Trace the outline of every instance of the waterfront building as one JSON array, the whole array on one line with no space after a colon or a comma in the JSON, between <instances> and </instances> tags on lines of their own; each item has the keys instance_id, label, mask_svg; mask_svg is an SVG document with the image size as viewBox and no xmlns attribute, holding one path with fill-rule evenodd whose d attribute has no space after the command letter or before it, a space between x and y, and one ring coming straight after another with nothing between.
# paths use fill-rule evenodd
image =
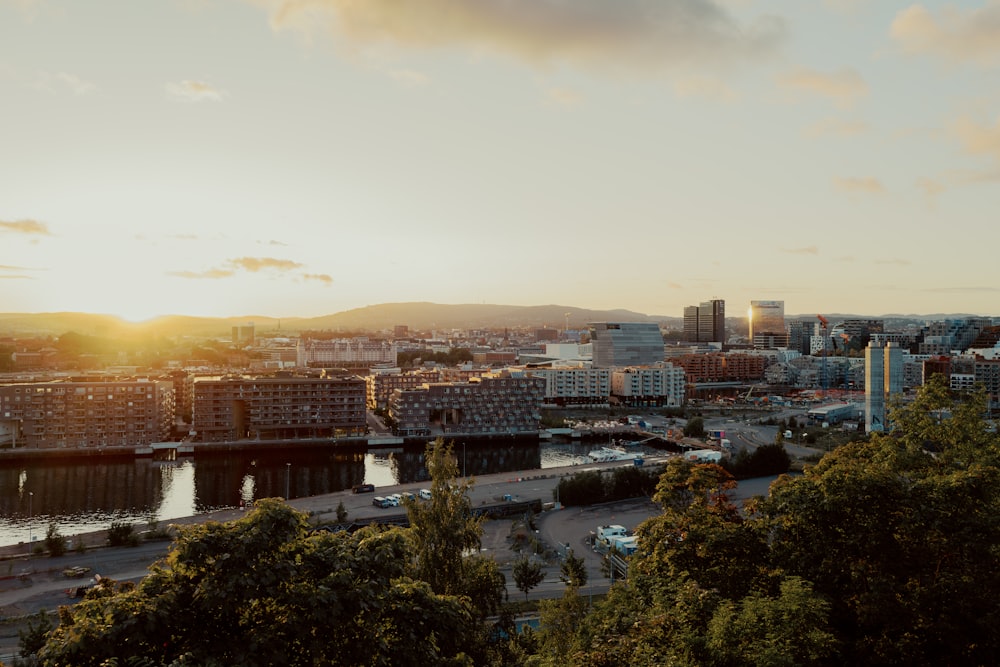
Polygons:
<instances>
[{"instance_id":1,"label":"waterfront building","mask_svg":"<svg viewBox=\"0 0 1000 667\"><path fill-rule=\"evenodd\" d=\"M298 377L289 375L261 377L230 376L222 378L195 378L194 385L193 423L197 440L203 442L228 442L244 440L286 440L362 436L366 431L366 413L365 406L366 384L362 378L354 376L332 378L324 377Z\"/></svg>"},{"instance_id":2,"label":"waterfront building","mask_svg":"<svg viewBox=\"0 0 1000 667\"><path fill-rule=\"evenodd\" d=\"M374 410L387 407L391 395L397 389L412 389L426 383L440 382L442 374L436 369L425 369L403 372L398 368L374 368L366 378L366 401L368 409Z\"/></svg>"},{"instance_id":3,"label":"waterfront building","mask_svg":"<svg viewBox=\"0 0 1000 667\"><path fill-rule=\"evenodd\" d=\"M865 432L886 432L892 430L888 420L888 403L891 397L903 391L903 357L902 348L890 342L883 346L877 346L871 342L865 349Z\"/></svg>"},{"instance_id":4,"label":"waterfront building","mask_svg":"<svg viewBox=\"0 0 1000 667\"><path fill-rule=\"evenodd\" d=\"M126 380L98 378L91 380L79 380L0 385L0 420L14 447L47 448L97 448L114 446L141 447L170 439L175 415L175 391L170 381Z\"/></svg>"},{"instance_id":5,"label":"waterfront building","mask_svg":"<svg viewBox=\"0 0 1000 667\"><path fill-rule=\"evenodd\" d=\"M754 348L763 349L775 348L788 346L788 334L785 327L784 316L784 302L773 300L755 300L750 302L750 307L748 312L749 328L749 338Z\"/></svg>"},{"instance_id":6,"label":"waterfront building","mask_svg":"<svg viewBox=\"0 0 1000 667\"><path fill-rule=\"evenodd\" d=\"M540 377L529 377L522 373L505 370L471 378L468 382L428 383L411 390L396 389L390 399L388 410L398 435L413 436L460 434L494 435L538 432L541 416L540 412L545 390L545 380Z\"/></svg>"},{"instance_id":7,"label":"waterfront building","mask_svg":"<svg viewBox=\"0 0 1000 667\"><path fill-rule=\"evenodd\" d=\"M592 348L592 363L595 368L608 368L641 365L650 365L665 361L665 346L658 324L654 322L606 322L588 324Z\"/></svg>"},{"instance_id":8,"label":"waterfront building","mask_svg":"<svg viewBox=\"0 0 1000 667\"><path fill-rule=\"evenodd\" d=\"M611 370L603 368L561 367L532 368L527 370L528 375L545 379L544 396L545 402L562 406L566 405L607 406L611 392Z\"/></svg>"},{"instance_id":9,"label":"waterfront building","mask_svg":"<svg viewBox=\"0 0 1000 667\"><path fill-rule=\"evenodd\" d=\"M679 407L684 405L686 384L685 372L683 368L668 363L653 367L629 367L622 369L616 369L611 372L611 396L620 403L629 406Z\"/></svg>"}]
</instances>

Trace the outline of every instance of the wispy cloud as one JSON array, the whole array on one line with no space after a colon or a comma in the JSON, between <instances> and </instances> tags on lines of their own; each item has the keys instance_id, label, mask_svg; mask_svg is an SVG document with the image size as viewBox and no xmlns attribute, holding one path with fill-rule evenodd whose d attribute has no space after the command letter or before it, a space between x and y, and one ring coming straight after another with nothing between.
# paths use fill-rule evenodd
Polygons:
<instances>
[{"instance_id":1,"label":"wispy cloud","mask_svg":"<svg viewBox=\"0 0 1000 667\"><path fill-rule=\"evenodd\" d=\"M266 270L286 271L301 268L302 264L291 260L265 257L242 257L228 260L227 264L232 267L254 273Z\"/></svg>"},{"instance_id":2,"label":"wispy cloud","mask_svg":"<svg viewBox=\"0 0 1000 667\"><path fill-rule=\"evenodd\" d=\"M834 179L835 186L840 190L846 192L857 192L873 194L883 194L887 191L879 179L872 177L838 177Z\"/></svg>"},{"instance_id":3,"label":"wispy cloud","mask_svg":"<svg viewBox=\"0 0 1000 667\"><path fill-rule=\"evenodd\" d=\"M277 240L272 239L267 241L257 241L257 245L263 245L283 247L287 247L288 245L287 243Z\"/></svg>"},{"instance_id":4,"label":"wispy cloud","mask_svg":"<svg viewBox=\"0 0 1000 667\"><path fill-rule=\"evenodd\" d=\"M934 55L951 61L972 62L990 66L1000 63L1000 0L987 0L981 8L960 8L950 5L943 8L935 15L922 5L914 4L898 13L891 24L890 35L907 53L918 53Z\"/></svg>"},{"instance_id":5,"label":"wispy cloud","mask_svg":"<svg viewBox=\"0 0 1000 667\"><path fill-rule=\"evenodd\" d=\"M50 236L52 235L48 227L45 223L30 219L23 219L15 221L4 221L0 220L0 232L5 232L41 236Z\"/></svg>"},{"instance_id":6,"label":"wispy cloud","mask_svg":"<svg viewBox=\"0 0 1000 667\"><path fill-rule=\"evenodd\" d=\"M192 271L174 271L168 272L168 275L189 279L220 279L232 277L236 271L225 269L220 269L216 268L200 272Z\"/></svg>"},{"instance_id":7,"label":"wispy cloud","mask_svg":"<svg viewBox=\"0 0 1000 667\"><path fill-rule=\"evenodd\" d=\"M395 69L388 71L389 76L398 83L408 87L416 87L425 85L429 83L430 79L426 74L418 71L407 69Z\"/></svg>"},{"instance_id":8,"label":"wispy cloud","mask_svg":"<svg viewBox=\"0 0 1000 667\"><path fill-rule=\"evenodd\" d=\"M37 271L39 269L33 269L28 267L24 267L11 265L0 265L0 279L9 280L32 280L36 278L23 272Z\"/></svg>"},{"instance_id":9,"label":"wispy cloud","mask_svg":"<svg viewBox=\"0 0 1000 667\"><path fill-rule=\"evenodd\" d=\"M290 274L304 280L320 282L328 285L333 283L333 278L326 274L321 274L304 272L296 273L299 269L304 268L303 264L292 260L269 257L242 257L229 259L221 266L214 267L204 271L196 271L184 270L167 272L171 276L188 279L225 279L232 278L242 273L258 273L267 271L282 274Z\"/></svg>"},{"instance_id":10,"label":"wispy cloud","mask_svg":"<svg viewBox=\"0 0 1000 667\"><path fill-rule=\"evenodd\" d=\"M579 93L570 89L562 87L555 87L547 90L545 97L547 104L556 106L571 107L580 104L583 98Z\"/></svg>"},{"instance_id":11,"label":"wispy cloud","mask_svg":"<svg viewBox=\"0 0 1000 667\"><path fill-rule=\"evenodd\" d=\"M168 95L175 100L192 102L211 101L217 102L223 100L229 94L203 81L184 80L179 82L172 82L165 84L165 89Z\"/></svg>"},{"instance_id":12,"label":"wispy cloud","mask_svg":"<svg viewBox=\"0 0 1000 667\"><path fill-rule=\"evenodd\" d=\"M664 3L645 0L573 0L507 0L500 2L457 0L424 0L418 3L393 0L252 0L271 9L271 23L276 29L293 28L313 33L318 25L329 26L339 41L362 49L383 44L410 49L461 47L507 55L536 65L556 62L605 68L623 64L656 68L726 62L732 63L773 53L787 32L781 19L767 15L743 24L722 3L714 0L673 0Z\"/></svg>"},{"instance_id":13,"label":"wispy cloud","mask_svg":"<svg viewBox=\"0 0 1000 667\"><path fill-rule=\"evenodd\" d=\"M822 72L806 68L799 68L784 75L778 79L778 83L785 88L822 96L831 99L839 105L845 107L853 105L856 99L868 94L868 85L857 71L851 68L846 68L830 73Z\"/></svg>"},{"instance_id":14,"label":"wispy cloud","mask_svg":"<svg viewBox=\"0 0 1000 667\"><path fill-rule=\"evenodd\" d=\"M166 237L175 240L190 241L196 241L200 239L199 235L193 234L173 234Z\"/></svg>"},{"instance_id":15,"label":"wispy cloud","mask_svg":"<svg viewBox=\"0 0 1000 667\"><path fill-rule=\"evenodd\" d=\"M874 260L874 263L880 265L908 266L912 264L912 262L908 260L897 258L890 259L878 259Z\"/></svg>"},{"instance_id":16,"label":"wispy cloud","mask_svg":"<svg viewBox=\"0 0 1000 667\"><path fill-rule=\"evenodd\" d=\"M927 292L938 293L996 293L1000 292L1000 287L990 286L956 286L952 287L941 287L927 288L923 291Z\"/></svg>"},{"instance_id":17,"label":"wispy cloud","mask_svg":"<svg viewBox=\"0 0 1000 667\"><path fill-rule=\"evenodd\" d=\"M979 155L987 155L1000 162L1000 120L992 124L979 122L966 116L955 121L950 128L951 133L968 153Z\"/></svg>"},{"instance_id":18,"label":"wispy cloud","mask_svg":"<svg viewBox=\"0 0 1000 667\"><path fill-rule=\"evenodd\" d=\"M826 136L849 137L860 135L869 129L867 123L857 120L849 120L833 118L820 121L804 129L804 135L811 138L816 138Z\"/></svg>"},{"instance_id":19,"label":"wispy cloud","mask_svg":"<svg viewBox=\"0 0 1000 667\"><path fill-rule=\"evenodd\" d=\"M96 85L70 73L60 72L56 76L57 79L68 87L75 93L79 95L87 94L96 90Z\"/></svg>"},{"instance_id":20,"label":"wispy cloud","mask_svg":"<svg viewBox=\"0 0 1000 667\"><path fill-rule=\"evenodd\" d=\"M795 254L818 255L820 250L815 246L805 246L807 247L793 248L782 248L781 251L785 253L791 254Z\"/></svg>"},{"instance_id":21,"label":"wispy cloud","mask_svg":"<svg viewBox=\"0 0 1000 667\"><path fill-rule=\"evenodd\" d=\"M679 77L673 81L673 90L677 96L687 98L702 98L725 103L734 102L739 98L739 94L731 87L719 79L703 76L692 76Z\"/></svg>"},{"instance_id":22,"label":"wispy cloud","mask_svg":"<svg viewBox=\"0 0 1000 667\"><path fill-rule=\"evenodd\" d=\"M666 286L670 289L683 289L683 286L675 282L668 282Z\"/></svg>"}]
</instances>

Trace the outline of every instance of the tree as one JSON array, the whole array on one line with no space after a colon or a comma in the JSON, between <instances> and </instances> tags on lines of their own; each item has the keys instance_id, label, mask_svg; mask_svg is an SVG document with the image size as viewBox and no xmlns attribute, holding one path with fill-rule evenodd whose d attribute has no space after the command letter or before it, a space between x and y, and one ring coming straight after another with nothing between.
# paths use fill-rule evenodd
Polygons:
<instances>
[{"instance_id":1,"label":"tree","mask_svg":"<svg viewBox=\"0 0 1000 667\"><path fill-rule=\"evenodd\" d=\"M45 610L41 610L34 615L28 622L26 628L18 631L19 641L19 653L22 658L29 658L36 655L44 645L49 634L54 627Z\"/></svg>"},{"instance_id":2,"label":"tree","mask_svg":"<svg viewBox=\"0 0 1000 667\"><path fill-rule=\"evenodd\" d=\"M544 573L540 564L522 556L513 563L513 568L512 575L518 589L524 592L527 601L528 592L544 580Z\"/></svg>"},{"instance_id":3,"label":"tree","mask_svg":"<svg viewBox=\"0 0 1000 667\"><path fill-rule=\"evenodd\" d=\"M348 513L344 504L342 500L337 504L336 512L337 522L342 524L346 522L348 518Z\"/></svg>"},{"instance_id":4,"label":"tree","mask_svg":"<svg viewBox=\"0 0 1000 667\"><path fill-rule=\"evenodd\" d=\"M427 583L412 579L410 542L403 530L367 528L355 533L312 531L305 514L294 510L279 499L263 499L246 517L227 523L210 522L182 528L168 555L136 586L121 586L105 581L74 607L64 607L60 622L38 654L42 665L94 665L147 658L164 664L235 665L392 665L468 664L464 654L475 631L470 605L459 598L435 594Z\"/></svg>"},{"instance_id":5,"label":"tree","mask_svg":"<svg viewBox=\"0 0 1000 667\"><path fill-rule=\"evenodd\" d=\"M685 425L683 431L684 437L701 438L705 436L704 422L702 417L694 417L689 419Z\"/></svg>"},{"instance_id":6,"label":"tree","mask_svg":"<svg viewBox=\"0 0 1000 667\"><path fill-rule=\"evenodd\" d=\"M476 607L482 617L495 613L502 601L506 591L504 578L492 558L466 554L478 552L481 546L482 518L474 516L468 494L473 482L470 478L457 483L458 465L451 446L439 438L427 445L424 462L431 479L431 499L424 502L407 501L406 505L410 526L409 533L414 553L415 577L429 583L433 592L444 595L463 595L468 597Z\"/></svg>"},{"instance_id":7,"label":"tree","mask_svg":"<svg viewBox=\"0 0 1000 667\"><path fill-rule=\"evenodd\" d=\"M560 580L571 587L580 588L586 585L588 577L584 559L573 554L572 550L568 550L566 557L560 566Z\"/></svg>"},{"instance_id":8,"label":"tree","mask_svg":"<svg viewBox=\"0 0 1000 667\"><path fill-rule=\"evenodd\" d=\"M58 557L64 555L67 549L67 545L66 538L58 532L58 528L55 523L50 523L47 529L45 541L45 545L51 557Z\"/></svg>"}]
</instances>

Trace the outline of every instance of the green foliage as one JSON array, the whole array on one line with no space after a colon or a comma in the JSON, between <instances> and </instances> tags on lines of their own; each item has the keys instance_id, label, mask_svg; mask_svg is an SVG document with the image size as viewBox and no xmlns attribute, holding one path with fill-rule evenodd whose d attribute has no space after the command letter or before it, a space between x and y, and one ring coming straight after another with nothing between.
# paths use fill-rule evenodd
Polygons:
<instances>
[{"instance_id":1,"label":"green foliage","mask_svg":"<svg viewBox=\"0 0 1000 667\"><path fill-rule=\"evenodd\" d=\"M107 541L108 545L114 547L125 546L129 546L133 547L138 545L139 541L138 537L135 533L132 524L125 522L112 522L107 532Z\"/></svg>"},{"instance_id":2,"label":"green foliage","mask_svg":"<svg viewBox=\"0 0 1000 667\"><path fill-rule=\"evenodd\" d=\"M45 548L48 550L50 557L58 557L64 555L67 550L67 539L59 533L58 528L55 523L50 523L47 529L45 540Z\"/></svg>"},{"instance_id":3,"label":"green foliage","mask_svg":"<svg viewBox=\"0 0 1000 667\"><path fill-rule=\"evenodd\" d=\"M348 518L348 512L344 504L341 500L336 507L336 514L337 522L342 524L346 522Z\"/></svg>"},{"instance_id":4,"label":"green foliage","mask_svg":"<svg viewBox=\"0 0 1000 667\"><path fill-rule=\"evenodd\" d=\"M732 461L723 463L723 467L727 470L737 479L744 479L781 474L788 472L791 464L791 459L782 444L772 444L758 447L753 453L749 453L746 449L742 449Z\"/></svg>"},{"instance_id":5,"label":"green foliage","mask_svg":"<svg viewBox=\"0 0 1000 667\"><path fill-rule=\"evenodd\" d=\"M554 498L558 498L561 503L568 506L596 504L651 495L656 487L658 475L654 470L632 466L614 468L610 471L586 471L560 479L553 493Z\"/></svg>"},{"instance_id":6,"label":"green foliage","mask_svg":"<svg viewBox=\"0 0 1000 667\"><path fill-rule=\"evenodd\" d=\"M583 558L575 555L570 549L560 566L560 580L572 587L580 588L586 585L588 579L588 575Z\"/></svg>"},{"instance_id":7,"label":"green foliage","mask_svg":"<svg viewBox=\"0 0 1000 667\"><path fill-rule=\"evenodd\" d=\"M18 631L19 641L19 655L24 658L34 657L44 645L50 632L54 629L54 625L45 610L40 610L28 622L26 628Z\"/></svg>"},{"instance_id":8,"label":"green foliage","mask_svg":"<svg viewBox=\"0 0 1000 667\"><path fill-rule=\"evenodd\" d=\"M704 421L702 417L693 417L687 421L682 432L685 437L699 438L703 438L706 433L704 426Z\"/></svg>"},{"instance_id":9,"label":"green foliage","mask_svg":"<svg viewBox=\"0 0 1000 667\"><path fill-rule=\"evenodd\" d=\"M719 467L672 460L666 467L655 496L664 512L638 527L639 552L630 559L628 594L614 588L579 625L570 662L592 665L764 665L895 664L920 665L995 664L1000 651L1000 567L1000 440L984 423L985 398L980 392L955 400L941 380L931 380L911 403L892 410L893 432L842 446L798 477L779 477L767 498L748 502L740 513L727 496L733 479Z\"/></svg>"},{"instance_id":10,"label":"green foliage","mask_svg":"<svg viewBox=\"0 0 1000 667\"><path fill-rule=\"evenodd\" d=\"M525 599L527 599L528 592L544 580L544 573L541 564L523 556L514 561L512 575L518 589L525 593Z\"/></svg>"},{"instance_id":11,"label":"green foliage","mask_svg":"<svg viewBox=\"0 0 1000 667\"><path fill-rule=\"evenodd\" d=\"M164 664L231 665L456 665L468 663L463 654L476 633L470 607L462 599L435 594L427 583L411 578L411 546L404 530L368 528L353 534L312 532L306 517L277 499L264 499L246 517L224 524L213 522L183 528L165 560L154 567L136 587L101 586L72 608L65 608L59 625L38 654L42 665L99 665L108 660L126 661L145 657Z\"/></svg>"},{"instance_id":12,"label":"green foliage","mask_svg":"<svg viewBox=\"0 0 1000 667\"><path fill-rule=\"evenodd\" d=\"M481 618L495 613L506 592L504 578L492 558L466 557L468 552L478 552L481 546L482 518L473 515L468 493L473 484L472 478L457 483L458 465L451 446L439 438L427 445L425 464L431 477L431 499L423 502L407 501L406 506L410 524L409 534L413 548L415 576L428 583L434 592L443 595L465 595L472 601Z\"/></svg>"}]
</instances>

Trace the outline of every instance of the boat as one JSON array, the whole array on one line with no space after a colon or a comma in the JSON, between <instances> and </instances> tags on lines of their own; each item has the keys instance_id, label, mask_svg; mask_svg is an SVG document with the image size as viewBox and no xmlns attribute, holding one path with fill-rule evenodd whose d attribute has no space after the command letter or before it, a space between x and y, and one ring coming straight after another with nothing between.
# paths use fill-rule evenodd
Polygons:
<instances>
[{"instance_id":1,"label":"boat","mask_svg":"<svg viewBox=\"0 0 1000 667\"><path fill-rule=\"evenodd\" d=\"M588 453L588 457L595 462L603 462L624 460L633 458L633 455L619 449L608 447L602 447Z\"/></svg>"}]
</instances>

